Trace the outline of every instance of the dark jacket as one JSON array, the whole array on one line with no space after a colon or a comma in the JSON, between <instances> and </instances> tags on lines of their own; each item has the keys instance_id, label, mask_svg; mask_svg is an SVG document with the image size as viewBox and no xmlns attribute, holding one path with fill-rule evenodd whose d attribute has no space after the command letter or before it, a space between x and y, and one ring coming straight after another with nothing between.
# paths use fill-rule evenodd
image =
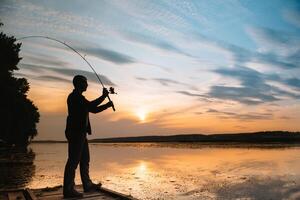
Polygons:
<instances>
[{"instance_id":1,"label":"dark jacket","mask_svg":"<svg viewBox=\"0 0 300 200\"><path fill-rule=\"evenodd\" d=\"M100 112L106 109L108 106L105 105L101 106L97 106L101 103L102 103L105 98L106 97L102 96L92 101L88 101L81 93L75 90L73 90L73 92L69 94L67 101L68 109L68 113L65 133L67 138L72 137L76 137L76 135L88 133L90 136L91 132L91 128L89 118L89 112L96 113Z\"/></svg>"}]
</instances>

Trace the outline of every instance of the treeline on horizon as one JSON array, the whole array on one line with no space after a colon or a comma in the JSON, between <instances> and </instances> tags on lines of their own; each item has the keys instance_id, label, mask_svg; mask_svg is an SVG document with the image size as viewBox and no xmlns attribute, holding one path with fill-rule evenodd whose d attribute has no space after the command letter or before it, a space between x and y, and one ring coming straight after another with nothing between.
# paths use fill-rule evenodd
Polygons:
<instances>
[{"instance_id":1,"label":"treeline on horizon","mask_svg":"<svg viewBox=\"0 0 300 200\"><path fill-rule=\"evenodd\" d=\"M196 142L201 142L224 143L235 143L233 142L240 143L300 143L300 132L278 131L260 131L262 132L242 133L218 134L204 135L206 134L187 134L173 135L161 136L157 135L153 136L142 136L126 137L104 138L95 139L89 140L89 142L96 143L128 143L151 142L185 142L189 143ZM42 141L34 141L32 142L44 143L59 142L63 143L66 141L57 141L46 140Z\"/></svg>"},{"instance_id":2,"label":"treeline on horizon","mask_svg":"<svg viewBox=\"0 0 300 200\"><path fill-rule=\"evenodd\" d=\"M110 142L114 142L118 143L127 142L217 142L224 143L229 142L262 143L270 142L287 143L300 143L300 132L278 131L261 131L263 132L243 133L217 134L206 135L202 134L182 134L178 135L158 136L146 136L126 137L110 138L94 139L89 142L103 142L101 143Z\"/></svg>"}]
</instances>

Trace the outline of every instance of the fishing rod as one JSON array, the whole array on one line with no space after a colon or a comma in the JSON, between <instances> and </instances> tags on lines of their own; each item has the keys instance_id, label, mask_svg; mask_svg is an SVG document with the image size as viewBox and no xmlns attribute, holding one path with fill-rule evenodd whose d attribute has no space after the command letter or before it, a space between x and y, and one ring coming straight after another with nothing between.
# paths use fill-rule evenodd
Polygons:
<instances>
[{"instance_id":1,"label":"fishing rod","mask_svg":"<svg viewBox=\"0 0 300 200\"><path fill-rule=\"evenodd\" d=\"M55 41L62 44L66 46L80 56L88 65L92 70L96 76L103 88L105 88L103 83L95 70L85 57L81 55L78 51L71 46L66 43L54 38L46 36L42 36L38 35L40 36L27 36L16 39L17 41L32 38L41 38L50 40ZM108 94L107 96L110 103L111 102L112 104L112 108L114 112L115 110L115 108L113 103L110 98ZM113 87L110 87L109 90L110 94L116 94Z\"/></svg>"}]
</instances>

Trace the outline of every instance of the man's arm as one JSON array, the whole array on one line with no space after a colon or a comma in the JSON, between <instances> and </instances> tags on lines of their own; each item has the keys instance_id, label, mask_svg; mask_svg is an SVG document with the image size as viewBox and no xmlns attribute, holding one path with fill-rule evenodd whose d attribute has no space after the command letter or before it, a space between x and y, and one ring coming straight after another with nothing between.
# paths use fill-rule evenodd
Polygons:
<instances>
[{"instance_id":1,"label":"man's arm","mask_svg":"<svg viewBox=\"0 0 300 200\"><path fill-rule=\"evenodd\" d=\"M89 102L88 105L90 110L91 109L96 108L97 106L103 102L108 95L109 92L108 91L106 88L103 88L103 91L102 96L101 96L98 98L94 100Z\"/></svg>"},{"instance_id":2,"label":"man's arm","mask_svg":"<svg viewBox=\"0 0 300 200\"><path fill-rule=\"evenodd\" d=\"M106 96L102 96L104 95L101 96L94 100L89 102L88 105L90 109L94 108L98 106L100 104L105 100Z\"/></svg>"},{"instance_id":3,"label":"man's arm","mask_svg":"<svg viewBox=\"0 0 300 200\"><path fill-rule=\"evenodd\" d=\"M93 113L97 113L102 112L102 111L108 109L106 108L112 107L113 103L111 101L103 105L96 107L98 106L89 109L89 112Z\"/></svg>"}]
</instances>

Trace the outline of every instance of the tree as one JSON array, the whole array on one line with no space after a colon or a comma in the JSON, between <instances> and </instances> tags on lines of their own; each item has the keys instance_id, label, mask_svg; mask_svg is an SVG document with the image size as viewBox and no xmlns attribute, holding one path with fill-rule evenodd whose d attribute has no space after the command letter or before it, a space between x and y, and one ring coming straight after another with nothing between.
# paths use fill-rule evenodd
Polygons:
<instances>
[{"instance_id":1,"label":"tree","mask_svg":"<svg viewBox=\"0 0 300 200\"><path fill-rule=\"evenodd\" d=\"M24 78L16 78L13 73L15 70L19 70L17 66L21 59L19 55L21 43L16 43L16 38L12 36L10 37L2 32L0 34L0 92L2 93L0 99L0 104L1 114L0 139L7 143L12 145L23 146L27 146L30 140L34 138L37 134L36 124L39 122L39 118L40 116L37 108L30 99L27 98L27 94L30 88L28 81ZM4 24L0 23L0 27Z\"/></svg>"}]
</instances>

